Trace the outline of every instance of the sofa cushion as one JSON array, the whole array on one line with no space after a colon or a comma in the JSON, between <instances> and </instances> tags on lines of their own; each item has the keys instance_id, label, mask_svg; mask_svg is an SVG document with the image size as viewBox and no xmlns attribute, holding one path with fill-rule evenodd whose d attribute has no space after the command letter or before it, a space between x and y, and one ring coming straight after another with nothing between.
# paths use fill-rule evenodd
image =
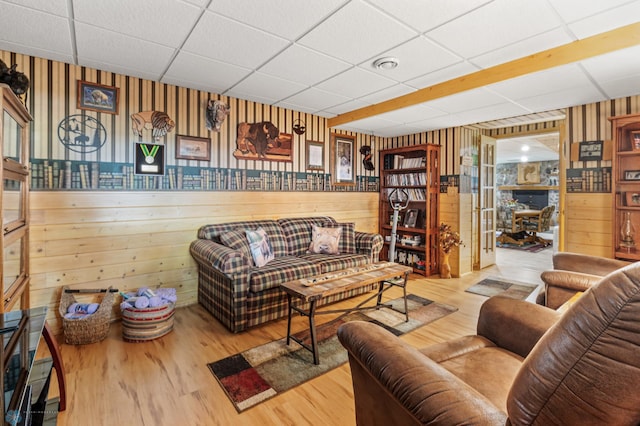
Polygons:
<instances>
[{"instance_id":1,"label":"sofa cushion","mask_svg":"<svg viewBox=\"0 0 640 426\"><path fill-rule=\"evenodd\" d=\"M342 234L339 245L339 252L351 254L356 253L355 228L355 223L351 222L340 223L332 222L327 222L322 225L324 227L342 227Z\"/></svg>"},{"instance_id":2,"label":"sofa cushion","mask_svg":"<svg viewBox=\"0 0 640 426\"><path fill-rule=\"evenodd\" d=\"M247 258L251 260L251 264L254 265L251 253L250 246L245 233L244 229L235 229L220 234L220 242L225 246L231 249L239 251L244 254Z\"/></svg>"},{"instance_id":3,"label":"sofa cushion","mask_svg":"<svg viewBox=\"0 0 640 426\"><path fill-rule=\"evenodd\" d=\"M287 242L282 229L278 222L274 220L256 220L252 221L245 221L206 225L199 228L198 233L198 238L212 240L221 244L221 234L230 231L240 229L244 230L248 229L253 230L263 228L269 237L275 257L287 255ZM310 241L310 239L307 243L307 247Z\"/></svg>"},{"instance_id":4,"label":"sofa cushion","mask_svg":"<svg viewBox=\"0 0 640 426\"><path fill-rule=\"evenodd\" d=\"M246 237L249 243L251 253L255 266L259 268L265 265L274 258L273 250L267 234L261 227L256 230L246 230Z\"/></svg>"},{"instance_id":5,"label":"sofa cushion","mask_svg":"<svg viewBox=\"0 0 640 426\"><path fill-rule=\"evenodd\" d=\"M308 252L317 254L321 253L326 254L340 254L339 245L342 234L342 227L337 227L327 228L313 225L312 230L312 240L308 250Z\"/></svg>"},{"instance_id":6,"label":"sofa cushion","mask_svg":"<svg viewBox=\"0 0 640 426\"><path fill-rule=\"evenodd\" d=\"M308 260L292 256L283 256L275 258L261 268L251 268L249 280L249 290L252 292L260 292L272 288L277 287L282 283L302 278L307 278L321 273L321 266Z\"/></svg>"},{"instance_id":7,"label":"sofa cushion","mask_svg":"<svg viewBox=\"0 0 640 426\"><path fill-rule=\"evenodd\" d=\"M340 254L336 255L318 254L305 254L298 257L312 262L320 267L320 272L322 274L359 266L363 266L369 263L369 258L367 255L351 254Z\"/></svg>"},{"instance_id":8,"label":"sofa cushion","mask_svg":"<svg viewBox=\"0 0 640 426\"><path fill-rule=\"evenodd\" d=\"M278 219L278 222L281 226L286 240L288 254L294 256L305 254L308 249L312 239L312 226L315 225L321 226L328 222L336 222L333 218L326 216L321 217L289 218Z\"/></svg>"}]
</instances>

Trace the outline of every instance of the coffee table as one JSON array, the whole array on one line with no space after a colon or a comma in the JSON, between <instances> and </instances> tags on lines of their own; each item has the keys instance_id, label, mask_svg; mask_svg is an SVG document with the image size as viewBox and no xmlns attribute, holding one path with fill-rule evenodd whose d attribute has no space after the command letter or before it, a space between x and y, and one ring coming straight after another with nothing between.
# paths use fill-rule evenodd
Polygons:
<instances>
[{"instance_id":1,"label":"coffee table","mask_svg":"<svg viewBox=\"0 0 640 426\"><path fill-rule=\"evenodd\" d=\"M380 262L358 267L350 268L321 275L312 278L295 280L279 285L288 297L287 345L293 340L312 353L314 364L319 365L319 359L315 321L315 315L370 309L377 309L381 307L392 307L381 302L383 292L394 286L403 288L404 312L407 321L409 321L406 294L406 283L412 267L390 262ZM379 281L378 292L352 308L333 310L325 310L320 312L316 310L318 301L325 297L338 293L362 287ZM309 318L309 329L311 341L311 346L291 334L291 322L293 310ZM309 303L309 310L293 305L294 298L302 303ZM364 307L363 305L377 296L377 301L375 306Z\"/></svg>"}]
</instances>

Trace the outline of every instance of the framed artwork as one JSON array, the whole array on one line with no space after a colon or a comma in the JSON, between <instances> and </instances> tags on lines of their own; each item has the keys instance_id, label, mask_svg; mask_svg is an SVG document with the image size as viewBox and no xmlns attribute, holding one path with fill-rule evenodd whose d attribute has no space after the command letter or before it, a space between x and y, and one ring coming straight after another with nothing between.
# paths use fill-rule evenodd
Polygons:
<instances>
[{"instance_id":1,"label":"framed artwork","mask_svg":"<svg viewBox=\"0 0 640 426\"><path fill-rule=\"evenodd\" d=\"M625 171L625 180L633 181L637 181L640 180L640 170L628 170L630 171Z\"/></svg>"},{"instance_id":2,"label":"framed artwork","mask_svg":"<svg viewBox=\"0 0 640 426\"><path fill-rule=\"evenodd\" d=\"M211 139L204 137L198 137L183 135L176 135L176 148L175 159L181 159L207 161L210 161Z\"/></svg>"},{"instance_id":3,"label":"framed artwork","mask_svg":"<svg viewBox=\"0 0 640 426\"><path fill-rule=\"evenodd\" d=\"M165 146L160 144L146 143L135 143L135 175L153 175L160 176L165 174Z\"/></svg>"},{"instance_id":4,"label":"framed artwork","mask_svg":"<svg viewBox=\"0 0 640 426\"><path fill-rule=\"evenodd\" d=\"M118 115L119 88L105 85L78 80L77 83L77 108L82 109Z\"/></svg>"},{"instance_id":5,"label":"framed artwork","mask_svg":"<svg viewBox=\"0 0 640 426\"><path fill-rule=\"evenodd\" d=\"M626 195L626 205L636 207L640 206L640 193L631 192L627 192Z\"/></svg>"},{"instance_id":6,"label":"framed artwork","mask_svg":"<svg viewBox=\"0 0 640 426\"><path fill-rule=\"evenodd\" d=\"M603 156L603 141L584 141L579 143L579 161L597 161L602 160Z\"/></svg>"},{"instance_id":7,"label":"framed artwork","mask_svg":"<svg viewBox=\"0 0 640 426\"><path fill-rule=\"evenodd\" d=\"M533 162L531 163L518 163L517 168L517 184L536 184L540 183L540 162Z\"/></svg>"},{"instance_id":8,"label":"framed artwork","mask_svg":"<svg viewBox=\"0 0 640 426\"><path fill-rule=\"evenodd\" d=\"M408 209L406 213L405 214L403 226L406 227L416 227L418 213L418 209Z\"/></svg>"},{"instance_id":9,"label":"framed artwork","mask_svg":"<svg viewBox=\"0 0 640 426\"><path fill-rule=\"evenodd\" d=\"M355 185L354 155L355 137L345 135L331 134L331 171L335 186L351 186Z\"/></svg>"},{"instance_id":10,"label":"framed artwork","mask_svg":"<svg viewBox=\"0 0 640 426\"><path fill-rule=\"evenodd\" d=\"M279 129L271 122L267 121L252 123L241 122L237 126L236 148L232 155L236 158L243 160L253 160L274 161L293 162L293 135L288 133L281 133Z\"/></svg>"},{"instance_id":11,"label":"framed artwork","mask_svg":"<svg viewBox=\"0 0 640 426\"><path fill-rule=\"evenodd\" d=\"M324 143L322 142L307 140L306 143L306 170L324 170Z\"/></svg>"}]
</instances>

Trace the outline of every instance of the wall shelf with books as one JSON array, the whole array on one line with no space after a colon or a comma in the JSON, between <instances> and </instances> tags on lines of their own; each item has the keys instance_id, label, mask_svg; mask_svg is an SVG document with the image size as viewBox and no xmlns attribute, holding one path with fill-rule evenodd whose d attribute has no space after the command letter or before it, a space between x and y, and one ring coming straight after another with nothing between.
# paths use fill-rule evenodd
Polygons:
<instances>
[{"instance_id":1,"label":"wall shelf with books","mask_svg":"<svg viewBox=\"0 0 640 426\"><path fill-rule=\"evenodd\" d=\"M438 273L438 227L439 223L438 202L440 190L439 161L440 146L429 144L418 145L384 150L380 151L380 163L382 167L380 174L380 201L379 232L386 239L381 255L381 259L388 259L392 231L393 209L388 199L394 190L405 191L409 199L407 208L399 212L396 236L396 262L412 266L415 272L427 276Z\"/></svg>"}]
</instances>

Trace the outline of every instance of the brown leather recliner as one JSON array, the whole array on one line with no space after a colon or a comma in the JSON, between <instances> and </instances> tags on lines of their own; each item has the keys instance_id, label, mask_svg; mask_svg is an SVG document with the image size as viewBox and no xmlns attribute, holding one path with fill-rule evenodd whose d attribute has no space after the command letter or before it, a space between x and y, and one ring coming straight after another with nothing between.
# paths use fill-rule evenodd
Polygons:
<instances>
[{"instance_id":1,"label":"brown leather recliner","mask_svg":"<svg viewBox=\"0 0 640 426\"><path fill-rule=\"evenodd\" d=\"M629 262L614 259L567 252L553 254L553 270L545 271L541 274L541 278L545 285L545 289L539 293L536 302L556 310L577 292L583 292L598 282L605 276L612 272L628 265Z\"/></svg>"},{"instance_id":2,"label":"brown leather recliner","mask_svg":"<svg viewBox=\"0 0 640 426\"><path fill-rule=\"evenodd\" d=\"M348 351L354 390L357 425L445 425L470 424L511 425L640 425L640 278L640 264L633 264L605 277L588 291L562 315L553 310L536 304L495 296L486 301L481 308L476 335L417 349L377 325L365 322L352 322L342 325L338 331L339 340Z\"/></svg>"}]
</instances>

